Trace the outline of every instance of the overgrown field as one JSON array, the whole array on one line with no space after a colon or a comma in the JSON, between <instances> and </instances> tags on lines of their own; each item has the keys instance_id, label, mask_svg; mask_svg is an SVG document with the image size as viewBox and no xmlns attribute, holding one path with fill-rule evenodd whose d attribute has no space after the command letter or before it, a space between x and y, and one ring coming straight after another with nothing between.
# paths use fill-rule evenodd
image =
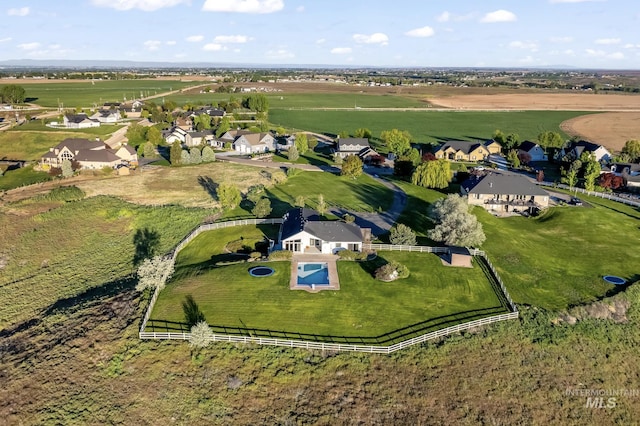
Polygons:
<instances>
[{"instance_id":1,"label":"overgrown field","mask_svg":"<svg viewBox=\"0 0 640 426\"><path fill-rule=\"evenodd\" d=\"M118 280L134 271L132 262L135 250L133 236L136 230L147 228L160 234L159 253L165 252L174 245L202 220L207 211L199 209L188 209L176 206L153 208L130 204L114 198L98 197L66 203L45 198L35 201L27 201L4 207L0 211L0 258L4 267L0 269L0 286L2 293L0 304L0 329L36 316L59 299L72 297L90 288Z\"/></svg>"},{"instance_id":2,"label":"overgrown field","mask_svg":"<svg viewBox=\"0 0 640 426\"><path fill-rule=\"evenodd\" d=\"M90 108L102 105L106 102L118 102L129 101L170 91L182 89L197 84L193 82L163 80L141 80L125 80L85 81L58 83L46 83L27 85L25 88L27 101L45 107L57 107L62 104L66 108L73 108L77 107Z\"/></svg>"},{"instance_id":3,"label":"overgrown field","mask_svg":"<svg viewBox=\"0 0 640 426\"><path fill-rule=\"evenodd\" d=\"M535 140L540 133L547 130L562 132L559 126L565 120L585 114L584 112L558 111L489 112L461 111L302 111L274 109L269 112L269 120L276 125L328 134L337 134L342 131L352 132L361 127L370 129L375 137L379 137L381 131L396 128L409 131L417 142L438 143L447 140L490 139L495 130L499 129L506 133L517 133L521 139Z\"/></svg>"},{"instance_id":4,"label":"overgrown field","mask_svg":"<svg viewBox=\"0 0 640 426\"><path fill-rule=\"evenodd\" d=\"M287 262L272 262L268 264L276 271L271 277L256 278L249 275L247 269L252 266L245 263L215 267L216 262L233 260L224 250L225 244L241 239L250 245L262 234L254 225L207 232L197 237L178 258L176 278L160 294L152 315L154 319L185 322L181 302L191 293L210 325L263 329L288 333L293 337L298 333L314 335L323 340L333 340L342 338L369 337L368 343L387 344L405 333L414 334L413 329L395 333L399 329L414 325L419 334L473 319L507 312L478 264L473 268L452 268L444 266L438 256L431 254L390 252L378 253L378 258L368 262L338 262L340 291L325 291L315 294L289 289L291 263ZM389 261L396 261L410 268L410 277L391 283L383 283L372 278L375 268Z\"/></svg>"}]
</instances>

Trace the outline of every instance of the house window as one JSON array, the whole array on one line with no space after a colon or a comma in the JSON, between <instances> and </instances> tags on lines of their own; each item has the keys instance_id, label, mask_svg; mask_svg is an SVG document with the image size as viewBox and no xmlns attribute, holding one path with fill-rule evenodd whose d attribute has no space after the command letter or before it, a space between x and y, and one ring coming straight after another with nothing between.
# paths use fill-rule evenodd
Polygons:
<instances>
[{"instance_id":1,"label":"house window","mask_svg":"<svg viewBox=\"0 0 640 426\"><path fill-rule=\"evenodd\" d=\"M359 245L356 243L350 243L352 244L348 244L348 250L355 251L359 251Z\"/></svg>"},{"instance_id":2,"label":"house window","mask_svg":"<svg viewBox=\"0 0 640 426\"><path fill-rule=\"evenodd\" d=\"M342 243L336 243L335 246L335 248L342 248Z\"/></svg>"}]
</instances>

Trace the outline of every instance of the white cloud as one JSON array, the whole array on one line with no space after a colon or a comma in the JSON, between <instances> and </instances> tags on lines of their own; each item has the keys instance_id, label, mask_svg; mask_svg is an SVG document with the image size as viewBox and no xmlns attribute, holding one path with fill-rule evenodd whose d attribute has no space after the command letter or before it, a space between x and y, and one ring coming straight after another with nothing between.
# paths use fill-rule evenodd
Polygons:
<instances>
[{"instance_id":1,"label":"white cloud","mask_svg":"<svg viewBox=\"0 0 640 426\"><path fill-rule=\"evenodd\" d=\"M448 22L451 18L451 14L447 11L445 11L436 18L438 22Z\"/></svg>"},{"instance_id":2,"label":"white cloud","mask_svg":"<svg viewBox=\"0 0 640 426\"><path fill-rule=\"evenodd\" d=\"M38 49L41 45L40 43L36 42L33 42L29 43L23 43L18 45L18 48L25 50L33 50Z\"/></svg>"},{"instance_id":3,"label":"white cloud","mask_svg":"<svg viewBox=\"0 0 640 426\"><path fill-rule=\"evenodd\" d=\"M321 39L316 40L316 44L322 44L326 42L326 39L325 38L321 38Z\"/></svg>"},{"instance_id":4,"label":"white cloud","mask_svg":"<svg viewBox=\"0 0 640 426\"><path fill-rule=\"evenodd\" d=\"M148 40L143 43L145 47L146 48L150 51L157 51L162 43L161 41L155 40Z\"/></svg>"},{"instance_id":5,"label":"white cloud","mask_svg":"<svg viewBox=\"0 0 640 426\"><path fill-rule=\"evenodd\" d=\"M611 59L620 60L625 58L624 54L621 52L615 52L608 55L607 54L607 58Z\"/></svg>"},{"instance_id":6,"label":"white cloud","mask_svg":"<svg viewBox=\"0 0 640 426\"><path fill-rule=\"evenodd\" d=\"M30 7L23 7L21 8L12 8L7 10L7 14L10 16L25 16L29 15L30 11Z\"/></svg>"},{"instance_id":7,"label":"white cloud","mask_svg":"<svg viewBox=\"0 0 640 426\"><path fill-rule=\"evenodd\" d=\"M534 58L530 55L527 56L519 60L519 63L526 64L530 64L535 62Z\"/></svg>"},{"instance_id":8,"label":"white cloud","mask_svg":"<svg viewBox=\"0 0 640 426\"><path fill-rule=\"evenodd\" d=\"M193 36L188 36L185 40L189 42L199 42L203 40L205 36L201 35L191 35Z\"/></svg>"},{"instance_id":9,"label":"white cloud","mask_svg":"<svg viewBox=\"0 0 640 426\"><path fill-rule=\"evenodd\" d=\"M214 38L213 42L216 43L245 43L254 39L245 35L219 35Z\"/></svg>"},{"instance_id":10,"label":"white cloud","mask_svg":"<svg viewBox=\"0 0 640 426\"><path fill-rule=\"evenodd\" d=\"M603 39L599 39L595 40L595 43L601 45L608 45L619 44L621 40L622 39L616 38L601 38Z\"/></svg>"},{"instance_id":11,"label":"white cloud","mask_svg":"<svg viewBox=\"0 0 640 426\"><path fill-rule=\"evenodd\" d=\"M564 54L568 56L575 56L575 52L571 49L566 49L568 50L563 51L563 55Z\"/></svg>"},{"instance_id":12,"label":"white cloud","mask_svg":"<svg viewBox=\"0 0 640 426\"><path fill-rule=\"evenodd\" d=\"M305 7L301 5L302 6L298 6L296 9L297 12L300 13L304 12L305 8Z\"/></svg>"},{"instance_id":13,"label":"white cloud","mask_svg":"<svg viewBox=\"0 0 640 426\"><path fill-rule=\"evenodd\" d=\"M434 36L435 32L432 27L426 26L424 27L418 28L405 32L405 35L412 37L429 37Z\"/></svg>"},{"instance_id":14,"label":"white cloud","mask_svg":"<svg viewBox=\"0 0 640 426\"><path fill-rule=\"evenodd\" d=\"M352 49L348 47L338 47L331 49L330 53L335 54L348 54L352 52Z\"/></svg>"},{"instance_id":15,"label":"white cloud","mask_svg":"<svg viewBox=\"0 0 640 426\"><path fill-rule=\"evenodd\" d=\"M0 43L5 42L11 41L12 39L12 37L8 37L0 39Z\"/></svg>"},{"instance_id":16,"label":"white cloud","mask_svg":"<svg viewBox=\"0 0 640 426\"><path fill-rule=\"evenodd\" d=\"M640 48L640 44L639 44L628 43L623 46L626 49ZM2 41L1 39L0 41Z\"/></svg>"},{"instance_id":17,"label":"white cloud","mask_svg":"<svg viewBox=\"0 0 640 426\"><path fill-rule=\"evenodd\" d=\"M550 37L549 40L550 42L557 43L568 43L573 41L573 37L566 36L562 37L563 36L558 36L556 37Z\"/></svg>"},{"instance_id":18,"label":"white cloud","mask_svg":"<svg viewBox=\"0 0 640 426\"><path fill-rule=\"evenodd\" d=\"M485 23L513 22L517 20L517 16L513 13L509 11L500 9L496 11L485 14L480 20L480 22Z\"/></svg>"},{"instance_id":19,"label":"white cloud","mask_svg":"<svg viewBox=\"0 0 640 426\"><path fill-rule=\"evenodd\" d=\"M374 33L370 35L362 34L353 34L353 38L356 43L365 44L374 44L387 45L389 40L387 35L383 33Z\"/></svg>"},{"instance_id":20,"label":"white cloud","mask_svg":"<svg viewBox=\"0 0 640 426\"><path fill-rule=\"evenodd\" d=\"M208 43L203 46L203 50L208 51L223 51L228 49L224 46L220 44L216 43Z\"/></svg>"},{"instance_id":21,"label":"white cloud","mask_svg":"<svg viewBox=\"0 0 640 426\"><path fill-rule=\"evenodd\" d=\"M601 58L614 59L624 59L624 54L621 52L608 53L602 50L588 49L584 50L588 56L593 57Z\"/></svg>"},{"instance_id":22,"label":"white cloud","mask_svg":"<svg viewBox=\"0 0 640 426\"><path fill-rule=\"evenodd\" d=\"M295 54L285 49L278 49L276 50L268 50L265 54L266 57L272 59L290 59L295 57Z\"/></svg>"},{"instance_id":23,"label":"white cloud","mask_svg":"<svg viewBox=\"0 0 640 426\"><path fill-rule=\"evenodd\" d=\"M124 11L134 9L139 9L145 11L154 11L162 8L171 7L184 3L190 3L190 0L91 0L91 2L94 6L112 8L120 11Z\"/></svg>"},{"instance_id":24,"label":"white cloud","mask_svg":"<svg viewBox=\"0 0 640 426\"><path fill-rule=\"evenodd\" d=\"M534 51L534 52L538 50L538 46L535 42L525 41L513 41L509 43L509 48L525 49L529 50Z\"/></svg>"},{"instance_id":25,"label":"white cloud","mask_svg":"<svg viewBox=\"0 0 640 426\"><path fill-rule=\"evenodd\" d=\"M233 12L240 13L263 14L276 12L282 10L284 6L283 0L206 0L202 8L203 11L218 12Z\"/></svg>"},{"instance_id":26,"label":"white cloud","mask_svg":"<svg viewBox=\"0 0 640 426\"><path fill-rule=\"evenodd\" d=\"M166 45L172 46L177 44L177 42L173 40L168 40L170 41L166 41Z\"/></svg>"}]
</instances>

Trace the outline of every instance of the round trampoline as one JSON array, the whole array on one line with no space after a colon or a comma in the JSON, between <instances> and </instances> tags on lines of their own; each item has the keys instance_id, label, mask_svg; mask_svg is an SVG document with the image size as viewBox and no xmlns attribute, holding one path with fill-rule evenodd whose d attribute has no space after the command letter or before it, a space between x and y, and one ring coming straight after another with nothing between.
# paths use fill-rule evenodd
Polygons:
<instances>
[{"instance_id":1,"label":"round trampoline","mask_svg":"<svg viewBox=\"0 0 640 426\"><path fill-rule=\"evenodd\" d=\"M626 282L623 278L615 276L605 275L607 276L603 276L603 279L607 282L616 285L624 285Z\"/></svg>"},{"instance_id":2,"label":"round trampoline","mask_svg":"<svg viewBox=\"0 0 640 426\"><path fill-rule=\"evenodd\" d=\"M275 271L272 268L264 266L259 266L252 268L248 271L251 276L256 277L265 277L273 275Z\"/></svg>"}]
</instances>

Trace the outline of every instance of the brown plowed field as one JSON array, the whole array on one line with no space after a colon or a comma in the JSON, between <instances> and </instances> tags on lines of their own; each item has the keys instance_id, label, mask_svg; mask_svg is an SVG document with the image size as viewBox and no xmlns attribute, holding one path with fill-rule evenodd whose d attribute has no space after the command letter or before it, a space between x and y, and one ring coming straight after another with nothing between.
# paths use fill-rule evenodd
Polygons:
<instances>
[{"instance_id":1,"label":"brown plowed field","mask_svg":"<svg viewBox=\"0 0 640 426\"><path fill-rule=\"evenodd\" d=\"M610 113L592 114L577 117L563 122L560 126L565 133L579 136L583 138L603 145L609 149L615 151L620 151L624 145L626 141L633 139L640 139L640 112L608 112Z\"/></svg>"},{"instance_id":2,"label":"brown plowed field","mask_svg":"<svg viewBox=\"0 0 640 426\"><path fill-rule=\"evenodd\" d=\"M542 93L518 94L496 94L486 95L478 94L429 98L429 102L436 106L448 108L470 110L555 110L578 111L640 111L640 96L634 95L601 94L585 93L560 93L556 94Z\"/></svg>"}]
</instances>

